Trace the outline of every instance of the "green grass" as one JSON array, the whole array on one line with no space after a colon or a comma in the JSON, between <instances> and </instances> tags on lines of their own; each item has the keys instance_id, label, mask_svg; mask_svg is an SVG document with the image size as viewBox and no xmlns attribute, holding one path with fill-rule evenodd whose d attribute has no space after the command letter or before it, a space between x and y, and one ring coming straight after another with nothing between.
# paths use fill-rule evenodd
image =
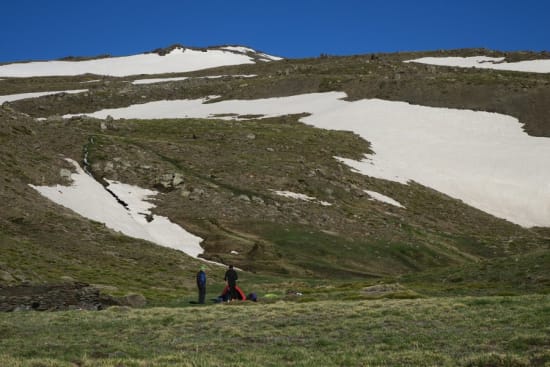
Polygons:
<instances>
[{"instance_id":1,"label":"green grass","mask_svg":"<svg viewBox=\"0 0 550 367\"><path fill-rule=\"evenodd\" d=\"M101 312L82 311L49 313L23 312L0 315L0 359L11 366L220 366L247 366L251 365L274 366L394 366L542 366L550 361L548 346L550 342L550 296L472 298L468 297L434 298L414 300L320 301L305 303L282 301L271 303L237 303L187 308L156 308L136 310L115 307Z\"/></svg>"},{"instance_id":2,"label":"green grass","mask_svg":"<svg viewBox=\"0 0 550 367\"><path fill-rule=\"evenodd\" d=\"M550 277L548 273L550 266L550 255L547 250L541 250L525 254L479 261L474 263L469 263L448 268L432 269L420 273L404 275L398 279L405 285L423 294L438 295L450 294L487 295L513 295L535 293L550 294Z\"/></svg>"}]
</instances>

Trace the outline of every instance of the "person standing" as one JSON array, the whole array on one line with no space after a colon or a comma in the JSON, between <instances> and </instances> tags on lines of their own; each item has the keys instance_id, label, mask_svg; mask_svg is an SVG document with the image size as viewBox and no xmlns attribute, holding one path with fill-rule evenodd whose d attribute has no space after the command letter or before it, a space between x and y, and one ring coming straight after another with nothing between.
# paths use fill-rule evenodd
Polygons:
<instances>
[{"instance_id":1,"label":"person standing","mask_svg":"<svg viewBox=\"0 0 550 367\"><path fill-rule=\"evenodd\" d=\"M197 284L199 298L198 303L200 304L204 304L205 302L206 288L206 272L205 274L206 266L202 265L196 276L196 280Z\"/></svg>"},{"instance_id":2,"label":"person standing","mask_svg":"<svg viewBox=\"0 0 550 367\"><path fill-rule=\"evenodd\" d=\"M237 296L236 283L238 279L238 275L236 271L234 270L233 265L229 265L229 269L226 271L224 279L226 281L229 288L229 294L230 298L229 300L237 299L238 297Z\"/></svg>"}]
</instances>

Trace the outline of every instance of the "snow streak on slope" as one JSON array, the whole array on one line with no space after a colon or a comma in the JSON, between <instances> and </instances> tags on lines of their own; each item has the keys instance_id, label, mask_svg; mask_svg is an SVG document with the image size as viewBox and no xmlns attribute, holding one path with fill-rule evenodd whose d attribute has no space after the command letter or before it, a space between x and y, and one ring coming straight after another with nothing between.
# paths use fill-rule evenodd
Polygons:
<instances>
[{"instance_id":1,"label":"snow streak on slope","mask_svg":"<svg viewBox=\"0 0 550 367\"><path fill-rule=\"evenodd\" d=\"M504 57L497 58L482 56L475 56L473 57L428 57L404 61L407 62L411 62L435 65L444 66L449 66L469 68L475 67L477 68L526 72L541 73L550 73L550 59L521 61L508 63L504 61Z\"/></svg>"},{"instance_id":2,"label":"snow streak on slope","mask_svg":"<svg viewBox=\"0 0 550 367\"><path fill-rule=\"evenodd\" d=\"M82 61L55 61L20 63L10 64L0 66L0 76L15 77L49 76L58 75L79 75L88 73L113 76L125 76L141 74L154 74L191 71L215 67L242 64L254 63L253 59L247 55L226 50L211 50L201 51L189 49L176 48L169 53L163 56L153 53L122 57L107 58Z\"/></svg>"},{"instance_id":3,"label":"snow streak on slope","mask_svg":"<svg viewBox=\"0 0 550 367\"><path fill-rule=\"evenodd\" d=\"M109 189L128 205L128 209L124 208L103 186L83 171L74 160L66 159L74 165L76 172L71 175L72 186L64 186L58 185L54 187L40 186L31 186L43 195L53 201L72 210L85 217L103 223L108 227L132 237L146 240L162 246L180 250L193 257L198 257L204 250L199 246L202 239L186 231L166 218L155 215L151 215L150 211L155 205L146 201L149 197L154 196L158 192L116 182L109 182ZM146 216L153 220L148 222Z\"/></svg>"},{"instance_id":4,"label":"snow streak on slope","mask_svg":"<svg viewBox=\"0 0 550 367\"><path fill-rule=\"evenodd\" d=\"M288 191L274 190L269 190L280 196L296 199L305 201L309 201L320 204L324 206L331 206L332 204L328 202L324 201L321 201L314 197L309 196L304 194Z\"/></svg>"},{"instance_id":5,"label":"snow streak on slope","mask_svg":"<svg viewBox=\"0 0 550 367\"><path fill-rule=\"evenodd\" d=\"M7 95L0 95L0 104L7 102L30 98L35 98L43 96L64 93L80 93L87 92L89 89L82 89L80 90L71 90L61 91L39 92L34 92L17 94Z\"/></svg>"},{"instance_id":6,"label":"snow streak on slope","mask_svg":"<svg viewBox=\"0 0 550 367\"><path fill-rule=\"evenodd\" d=\"M140 79L132 81L131 84L137 85L146 84L150 84L166 82L171 82L185 80L189 79L191 77L172 77L170 78L158 78Z\"/></svg>"},{"instance_id":7,"label":"snow streak on slope","mask_svg":"<svg viewBox=\"0 0 550 367\"><path fill-rule=\"evenodd\" d=\"M161 78L140 79L132 81L132 84L136 85L145 84L151 84L165 82L169 82L185 80L190 79L215 79L227 77L236 77L247 78L256 77L256 74L238 74L234 75L216 75L212 76L192 77L183 77Z\"/></svg>"},{"instance_id":8,"label":"snow streak on slope","mask_svg":"<svg viewBox=\"0 0 550 367\"><path fill-rule=\"evenodd\" d=\"M271 116L289 114L308 113L312 115L301 119L303 123L326 129L353 131L372 143L373 154L360 161L345 159L341 160L365 175L406 183L411 180L432 188L496 216L524 226L550 226L550 139L529 136L522 129L518 120L509 116L493 113L453 109L428 107L375 99L350 102L342 100L347 94L340 92L332 92L253 100L234 100L203 104L203 100L159 101L117 109L99 111L89 115L100 118L110 115L116 118L211 118L218 114L249 114Z\"/></svg>"},{"instance_id":9,"label":"snow streak on slope","mask_svg":"<svg viewBox=\"0 0 550 367\"><path fill-rule=\"evenodd\" d=\"M371 197L371 200L375 200L383 202L397 207L404 208L405 208L402 204L395 200L387 196L374 191L366 190L362 190L366 193Z\"/></svg>"},{"instance_id":10,"label":"snow streak on slope","mask_svg":"<svg viewBox=\"0 0 550 367\"><path fill-rule=\"evenodd\" d=\"M255 50L248 47L240 46L226 46L219 48L222 49L236 52L245 53L245 54L250 52L255 53L259 56L267 60L262 60L265 61L275 61L282 60L283 58L276 56L270 55L263 53L258 53Z\"/></svg>"}]
</instances>

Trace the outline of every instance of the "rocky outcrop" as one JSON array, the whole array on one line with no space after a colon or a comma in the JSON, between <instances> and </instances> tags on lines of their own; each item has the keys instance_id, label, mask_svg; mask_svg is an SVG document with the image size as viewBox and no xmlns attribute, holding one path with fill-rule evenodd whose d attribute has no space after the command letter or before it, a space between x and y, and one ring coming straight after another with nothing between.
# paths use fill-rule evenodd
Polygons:
<instances>
[{"instance_id":1,"label":"rocky outcrop","mask_svg":"<svg viewBox=\"0 0 550 367\"><path fill-rule=\"evenodd\" d=\"M184 176L180 173L175 172L171 173L160 175L162 176L157 177L154 187L162 191L170 191L182 186L184 183Z\"/></svg>"},{"instance_id":2,"label":"rocky outcrop","mask_svg":"<svg viewBox=\"0 0 550 367\"><path fill-rule=\"evenodd\" d=\"M109 296L100 294L100 290L85 283L74 282L76 283L52 284L43 284L37 285L25 284L16 286L4 287L0 286L0 311L5 312L9 312L26 310L47 311L76 310L76 309L95 310L101 310L112 305L119 305L120 302Z\"/></svg>"}]
</instances>

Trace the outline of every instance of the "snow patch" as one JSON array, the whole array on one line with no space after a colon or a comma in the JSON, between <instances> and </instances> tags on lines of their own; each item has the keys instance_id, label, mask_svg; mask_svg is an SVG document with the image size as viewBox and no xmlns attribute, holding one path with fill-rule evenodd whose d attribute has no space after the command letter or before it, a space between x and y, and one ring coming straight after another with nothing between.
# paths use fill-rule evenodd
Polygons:
<instances>
[{"instance_id":1,"label":"snow patch","mask_svg":"<svg viewBox=\"0 0 550 367\"><path fill-rule=\"evenodd\" d=\"M151 84L165 82L186 80L190 78L188 77L174 77L170 78L158 78L142 79L135 80L130 83L136 85L145 84Z\"/></svg>"},{"instance_id":2,"label":"snow patch","mask_svg":"<svg viewBox=\"0 0 550 367\"><path fill-rule=\"evenodd\" d=\"M276 61L283 60L283 58L281 57L270 55L264 53L260 53L259 56L269 61Z\"/></svg>"},{"instance_id":3,"label":"snow patch","mask_svg":"<svg viewBox=\"0 0 550 367\"><path fill-rule=\"evenodd\" d=\"M260 53L256 52L256 50L246 47L242 46L223 46L225 47L221 47L221 49L235 52L243 53L245 54L250 52L253 53L266 60L261 60L264 61L275 61L282 60L283 58L276 56L271 55L264 53Z\"/></svg>"},{"instance_id":4,"label":"snow patch","mask_svg":"<svg viewBox=\"0 0 550 367\"><path fill-rule=\"evenodd\" d=\"M0 96L0 104L7 102L31 98L36 98L49 95L53 95L62 93L73 94L87 92L89 89L83 89L79 90L71 90L59 91L37 92L23 93L19 94L5 95Z\"/></svg>"},{"instance_id":5,"label":"snow patch","mask_svg":"<svg viewBox=\"0 0 550 367\"><path fill-rule=\"evenodd\" d=\"M474 56L472 57L427 57L411 60L403 61L407 63L411 62L442 66L449 66L467 68L477 68L501 70L540 73L550 73L550 59L534 60L521 61L508 63L503 61L506 59L502 56L497 58L484 56Z\"/></svg>"},{"instance_id":6,"label":"snow patch","mask_svg":"<svg viewBox=\"0 0 550 367\"><path fill-rule=\"evenodd\" d=\"M331 206L332 204L328 202L324 201L321 201L314 197L308 196L304 194L289 191L269 190L280 196L296 199L305 201L309 201L314 202L320 204L324 206Z\"/></svg>"},{"instance_id":7,"label":"snow patch","mask_svg":"<svg viewBox=\"0 0 550 367\"><path fill-rule=\"evenodd\" d=\"M77 162L67 159L74 167L76 172L71 174L72 186L57 185L53 187L29 185L34 189L47 198L87 218L103 223L109 228L123 233L131 237L142 239L167 247L179 250L193 257L197 258L203 251L200 245L202 239L188 232L165 217L154 215L149 210L156 206L148 200L158 192L109 180L108 189L128 205L126 210L100 183L84 172Z\"/></svg>"},{"instance_id":8,"label":"snow patch","mask_svg":"<svg viewBox=\"0 0 550 367\"><path fill-rule=\"evenodd\" d=\"M366 193L371 197L371 200L375 200L383 202L397 207L404 208L405 208L402 204L395 200L389 197L374 191L366 190L362 190Z\"/></svg>"},{"instance_id":9,"label":"snow patch","mask_svg":"<svg viewBox=\"0 0 550 367\"><path fill-rule=\"evenodd\" d=\"M199 79L203 78L210 79L214 79L228 77L238 77L247 78L256 77L256 74L244 74L242 75L217 75L213 76L191 77L182 77L160 78L140 79L132 81L132 84L136 85L143 84L149 84L165 82L179 81L183 80L192 79Z\"/></svg>"},{"instance_id":10,"label":"snow patch","mask_svg":"<svg viewBox=\"0 0 550 367\"><path fill-rule=\"evenodd\" d=\"M255 52L255 50L247 47L241 46L223 46L225 47L221 47L221 49L230 51L241 52L239 53Z\"/></svg>"},{"instance_id":11,"label":"snow patch","mask_svg":"<svg viewBox=\"0 0 550 367\"><path fill-rule=\"evenodd\" d=\"M123 76L146 74L154 74L186 72L222 66L254 63L253 59L245 54L229 52L222 50L209 50L205 51L177 48L163 56L153 53L144 54L122 57L105 58L92 60L78 61L45 61L0 65L0 76L7 77L28 77L62 75L79 75L89 73L98 75Z\"/></svg>"}]
</instances>

